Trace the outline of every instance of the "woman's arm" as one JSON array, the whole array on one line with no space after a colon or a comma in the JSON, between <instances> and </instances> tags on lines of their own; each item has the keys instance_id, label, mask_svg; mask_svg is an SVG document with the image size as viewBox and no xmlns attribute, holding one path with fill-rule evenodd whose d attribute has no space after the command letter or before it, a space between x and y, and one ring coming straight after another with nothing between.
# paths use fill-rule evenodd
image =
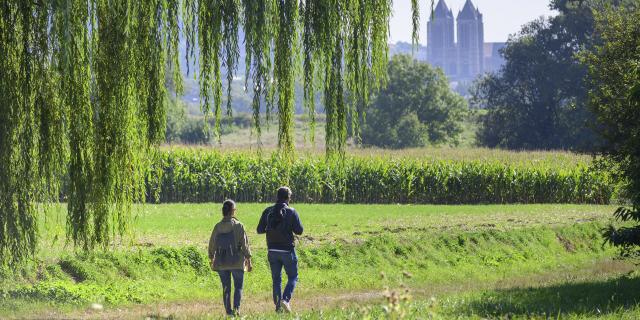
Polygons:
<instances>
[{"instance_id":1,"label":"woman's arm","mask_svg":"<svg viewBox=\"0 0 640 320\"><path fill-rule=\"evenodd\" d=\"M241 249L244 254L245 258L251 258L251 252L249 243L248 236L242 224L240 224L241 235L241 239L240 243Z\"/></svg>"},{"instance_id":2,"label":"woman's arm","mask_svg":"<svg viewBox=\"0 0 640 320\"><path fill-rule=\"evenodd\" d=\"M213 230L209 241L208 251L208 255L210 260L214 258L217 247L216 243L217 231L217 225L215 226Z\"/></svg>"}]
</instances>

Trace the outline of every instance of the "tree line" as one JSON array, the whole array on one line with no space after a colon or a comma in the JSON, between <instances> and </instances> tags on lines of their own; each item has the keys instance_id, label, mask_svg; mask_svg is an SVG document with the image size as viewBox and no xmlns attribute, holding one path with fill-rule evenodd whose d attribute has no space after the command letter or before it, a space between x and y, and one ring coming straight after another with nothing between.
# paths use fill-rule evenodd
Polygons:
<instances>
[{"instance_id":1,"label":"tree line","mask_svg":"<svg viewBox=\"0 0 640 320\"><path fill-rule=\"evenodd\" d=\"M509 40L502 53L506 60L506 65L497 72L486 76L474 85L473 104L489 111L484 115L477 137L478 143L484 146L514 149L567 149L592 153L603 157L604 165L622 180L625 186L627 202L615 212L615 218L621 221L640 221L640 23L640 2L636 0L552 0L550 6L559 12L557 16L539 19L524 26L520 32ZM637 255L640 242L640 226L622 227L612 226L603 232L609 242L619 247L625 255Z\"/></svg>"}]
</instances>

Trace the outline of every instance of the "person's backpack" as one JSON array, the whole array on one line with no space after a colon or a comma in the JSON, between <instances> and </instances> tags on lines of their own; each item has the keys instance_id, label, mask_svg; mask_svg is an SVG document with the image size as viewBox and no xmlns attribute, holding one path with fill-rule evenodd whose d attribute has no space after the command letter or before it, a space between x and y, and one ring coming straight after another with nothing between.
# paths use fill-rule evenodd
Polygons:
<instances>
[{"instance_id":1,"label":"person's backpack","mask_svg":"<svg viewBox=\"0 0 640 320\"><path fill-rule=\"evenodd\" d=\"M217 245L213 267L220 267L229 266L233 265L238 264L242 261L243 255L235 240L233 229L231 232L225 233L219 233L216 237L216 243Z\"/></svg>"},{"instance_id":2,"label":"person's backpack","mask_svg":"<svg viewBox=\"0 0 640 320\"><path fill-rule=\"evenodd\" d=\"M276 206L272 207L270 211L267 216L266 231L269 238L276 242L286 242L287 240L286 236L288 232L287 224L284 218L286 211L287 207L286 205L279 209L277 211Z\"/></svg>"}]
</instances>

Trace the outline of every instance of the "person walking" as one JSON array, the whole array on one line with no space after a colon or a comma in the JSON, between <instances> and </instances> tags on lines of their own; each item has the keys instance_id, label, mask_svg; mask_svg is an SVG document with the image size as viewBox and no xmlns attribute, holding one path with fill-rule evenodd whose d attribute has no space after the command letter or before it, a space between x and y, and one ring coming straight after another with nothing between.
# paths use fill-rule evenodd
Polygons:
<instances>
[{"instance_id":1,"label":"person walking","mask_svg":"<svg viewBox=\"0 0 640 320\"><path fill-rule=\"evenodd\" d=\"M276 308L276 312L291 312L291 307L290 303L298 278L298 261L295 250L294 234L299 235L303 234L303 227L298 214L295 209L288 206L292 196L291 188L285 187L280 187L277 192L277 202L263 211L260 221L257 227L257 234L266 234L266 238L268 250L268 259L271 271L273 284L273 301ZM282 272L283 266L288 279L283 293L281 288L282 282Z\"/></svg>"},{"instance_id":2,"label":"person walking","mask_svg":"<svg viewBox=\"0 0 640 320\"><path fill-rule=\"evenodd\" d=\"M210 238L208 249L208 255L211 262L211 269L217 272L221 280L223 291L223 301L226 313L231 316L235 316L239 315L245 269L248 273L252 270L251 255L248 238L243 225L236 217L236 203L232 200L226 200L223 204L222 209L223 219L215 225ZM233 308L231 305L231 281L232 277L234 288Z\"/></svg>"}]
</instances>

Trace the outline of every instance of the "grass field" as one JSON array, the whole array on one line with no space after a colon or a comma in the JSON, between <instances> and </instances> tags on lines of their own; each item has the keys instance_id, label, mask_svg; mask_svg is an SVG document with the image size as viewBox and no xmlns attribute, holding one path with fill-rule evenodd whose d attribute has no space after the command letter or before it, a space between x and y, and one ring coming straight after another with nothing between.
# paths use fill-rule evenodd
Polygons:
<instances>
[{"instance_id":1,"label":"grass field","mask_svg":"<svg viewBox=\"0 0 640 320\"><path fill-rule=\"evenodd\" d=\"M632 272L636 267L629 261L615 260L616 251L601 244L600 229L609 222L613 206L563 205L462 206L333 205L295 205L301 215L306 231L297 244L301 275L293 304L301 318L344 318L359 319L367 315L376 318L392 317L386 311L403 313L410 318L433 316L437 318L529 316L557 315L580 318L606 315L612 318L640 316L635 293L640 287L640 275ZM41 234L45 238L39 251L39 260L22 270L4 270L0 286L0 318L26 317L65 318L142 318L146 317L215 318L222 314L218 279L208 268L204 254L211 229L220 216L217 204L173 204L137 206L133 226L136 237L126 237L120 244L106 251L91 254L73 253L70 245L64 245L64 206L53 207L42 222ZM248 229L254 255L255 271L246 276L243 309L250 318L271 317L270 284L264 238L256 234L254 229L264 204L239 204L238 215ZM384 297L385 289L401 293L406 289L413 298L398 303ZM94 302L104 304L104 311L92 311L88 306Z\"/></svg>"},{"instance_id":2,"label":"grass field","mask_svg":"<svg viewBox=\"0 0 640 320\"><path fill-rule=\"evenodd\" d=\"M555 167L572 167L579 163L589 163L593 158L589 155L577 154L558 150L550 151L514 151L476 147L475 136L478 126L477 122L479 115L485 112L481 110L474 110L464 119L463 131L460 137L460 144L456 146L442 145L398 150L356 146L350 138L347 148L347 154L362 157L384 157L397 159L401 158L460 161L498 161L511 164L532 164L551 165ZM227 134L222 135L220 143L214 142L206 146L194 146L175 144L169 144L162 146L162 150L189 149L213 149L228 152L248 154L261 152L268 155L277 151L277 123L273 122L263 129L261 141L261 146L257 143L255 134L251 128L236 128ZM324 117L319 117L316 127L314 144L310 140L309 124L304 115L296 115L294 125L296 153L301 156L324 156L325 146Z\"/></svg>"}]
</instances>

